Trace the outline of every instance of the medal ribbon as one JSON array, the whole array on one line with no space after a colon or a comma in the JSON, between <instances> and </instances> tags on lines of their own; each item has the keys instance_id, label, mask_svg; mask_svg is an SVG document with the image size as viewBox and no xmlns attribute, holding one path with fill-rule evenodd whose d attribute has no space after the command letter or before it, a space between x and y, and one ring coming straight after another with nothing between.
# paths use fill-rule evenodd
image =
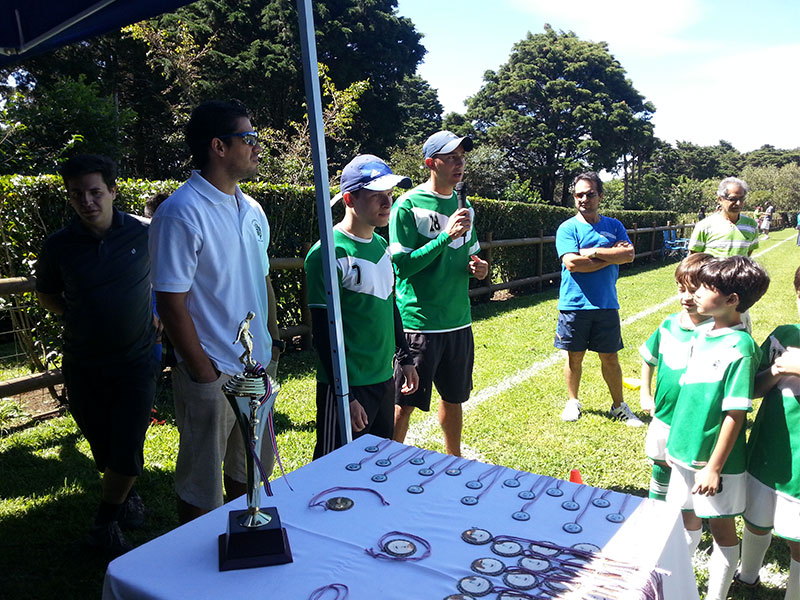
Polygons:
<instances>
[{"instance_id":1,"label":"medal ribbon","mask_svg":"<svg viewBox=\"0 0 800 600\"><path fill-rule=\"evenodd\" d=\"M347 600L349 593L349 588L344 584L338 583L334 583L315 589L310 595L308 600L321 600L323 596L328 590L332 590L336 592L333 600Z\"/></svg>"},{"instance_id":2,"label":"medal ribbon","mask_svg":"<svg viewBox=\"0 0 800 600\"><path fill-rule=\"evenodd\" d=\"M374 558L415 562L423 560L427 558L431 555L431 546L428 541L418 536L408 533L397 531L392 531L383 535L380 539L378 543L379 550L375 550L371 548L365 550L365 552ZM385 554L382 550L387 540L394 537L406 538L415 541L421 545L425 550L421 556L417 557L415 556L401 557Z\"/></svg>"},{"instance_id":3,"label":"medal ribbon","mask_svg":"<svg viewBox=\"0 0 800 600\"><path fill-rule=\"evenodd\" d=\"M382 505L389 506L390 504L380 493L375 490L369 488L353 487L332 487L317 494L309 501L308 506L310 508L317 506L323 506L327 510L326 503L320 499L329 493L343 490L360 491L369 492L377 496L381 501Z\"/></svg>"}]
</instances>

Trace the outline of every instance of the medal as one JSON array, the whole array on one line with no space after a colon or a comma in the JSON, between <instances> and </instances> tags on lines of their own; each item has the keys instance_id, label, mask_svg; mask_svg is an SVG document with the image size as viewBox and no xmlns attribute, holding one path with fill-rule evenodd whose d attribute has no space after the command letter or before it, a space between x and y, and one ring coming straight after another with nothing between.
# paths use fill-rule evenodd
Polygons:
<instances>
[{"instance_id":1,"label":"medal","mask_svg":"<svg viewBox=\"0 0 800 600\"><path fill-rule=\"evenodd\" d=\"M524 570L536 573L545 572L551 568L551 564L549 560L541 558L526 557L519 558L518 565Z\"/></svg>"},{"instance_id":2,"label":"medal","mask_svg":"<svg viewBox=\"0 0 800 600\"><path fill-rule=\"evenodd\" d=\"M475 575L462 578L457 584L458 590L474 597L481 597L487 595L492 591L493 587L492 583L485 577Z\"/></svg>"},{"instance_id":3,"label":"medal","mask_svg":"<svg viewBox=\"0 0 800 600\"><path fill-rule=\"evenodd\" d=\"M412 485L407 488L407 492L414 494L421 494L424 490L425 489L421 486L417 485Z\"/></svg>"},{"instance_id":4,"label":"medal","mask_svg":"<svg viewBox=\"0 0 800 600\"><path fill-rule=\"evenodd\" d=\"M383 440L377 445L366 446L363 450L373 455L376 455L384 450L391 442L391 440ZM345 466L346 470L354 472L361 469L364 462L370 459L369 456L357 462L350 463Z\"/></svg>"},{"instance_id":5,"label":"medal","mask_svg":"<svg viewBox=\"0 0 800 600\"><path fill-rule=\"evenodd\" d=\"M473 528L464 531L461 535L462 540L470 544L477 545L483 545L492 541L493 537L491 533L485 529Z\"/></svg>"},{"instance_id":6,"label":"medal","mask_svg":"<svg viewBox=\"0 0 800 600\"><path fill-rule=\"evenodd\" d=\"M505 564L498 559L489 557L490 558L479 558L472 562L471 567L472 570L479 574L487 576L497 576L505 570Z\"/></svg>"},{"instance_id":7,"label":"medal","mask_svg":"<svg viewBox=\"0 0 800 600\"><path fill-rule=\"evenodd\" d=\"M474 496L465 496L461 498L461 503L465 505L470 506L478 504L478 498Z\"/></svg>"},{"instance_id":8,"label":"medal","mask_svg":"<svg viewBox=\"0 0 800 600\"><path fill-rule=\"evenodd\" d=\"M494 553L504 557L512 557L520 555L523 550L522 546L519 542L511 540L504 539L501 541L495 540L491 547L491 549Z\"/></svg>"},{"instance_id":9,"label":"medal","mask_svg":"<svg viewBox=\"0 0 800 600\"><path fill-rule=\"evenodd\" d=\"M515 572L508 570L502 576L503 582L510 587L519 590L529 590L533 588L537 585L537 578L532 573L522 572Z\"/></svg>"},{"instance_id":10,"label":"medal","mask_svg":"<svg viewBox=\"0 0 800 600\"><path fill-rule=\"evenodd\" d=\"M417 547L412 541L401 538L394 538L396 539L391 539L386 542L383 547L384 551L392 556L399 557L409 557L416 553Z\"/></svg>"},{"instance_id":11,"label":"medal","mask_svg":"<svg viewBox=\"0 0 800 600\"><path fill-rule=\"evenodd\" d=\"M343 511L348 510L354 506L354 503L352 499L345 497L334 497L327 500L325 504L326 508L330 510L339 511Z\"/></svg>"},{"instance_id":12,"label":"medal","mask_svg":"<svg viewBox=\"0 0 800 600\"><path fill-rule=\"evenodd\" d=\"M374 558L408 561L413 562L424 560L429 557L431 552L430 544L424 539L413 534L397 531L392 531L382 536L378 543L379 550L375 550L371 548L365 550L368 554ZM425 549L421 555L417 555L419 546Z\"/></svg>"},{"instance_id":13,"label":"medal","mask_svg":"<svg viewBox=\"0 0 800 600\"><path fill-rule=\"evenodd\" d=\"M518 511L512 514L512 518L518 521L528 521L530 518L530 514L524 511Z\"/></svg>"}]
</instances>

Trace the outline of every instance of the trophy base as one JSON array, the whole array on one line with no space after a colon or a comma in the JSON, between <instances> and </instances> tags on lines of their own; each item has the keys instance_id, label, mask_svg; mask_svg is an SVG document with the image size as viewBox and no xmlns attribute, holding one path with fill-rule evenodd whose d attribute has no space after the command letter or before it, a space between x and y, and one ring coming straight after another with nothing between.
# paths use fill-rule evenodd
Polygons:
<instances>
[{"instance_id":1,"label":"trophy base","mask_svg":"<svg viewBox=\"0 0 800 600\"><path fill-rule=\"evenodd\" d=\"M250 529L239 524L241 517L247 514L247 510L229 512L228 531L219 535L219 570L224 571L275 565L293 562L291 551L285 528L282 528L276 507L259 509L273 518L268 524Z\"/></svg>"}]
</instances>

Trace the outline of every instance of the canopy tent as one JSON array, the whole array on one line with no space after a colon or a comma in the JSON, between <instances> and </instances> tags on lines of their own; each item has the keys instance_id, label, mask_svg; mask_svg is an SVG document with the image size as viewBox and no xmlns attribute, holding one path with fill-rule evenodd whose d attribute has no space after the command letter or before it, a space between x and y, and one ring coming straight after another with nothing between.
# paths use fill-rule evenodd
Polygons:
<instances>
[{"instance_id":1,"label":"canopy tent","mask_svg":"<svg viewBox=\"0 0 800 600\"><path fill-rule=\"evenodd\" d=\"M173 10L192 1L190 0L137 0L131 1L109 0L68 0L57 2L46 0L0 0L0 65L18 61L30 56L43 53L69 43L95 36L114 29Z\"/></svg>"},{"instance_id":2,"label":"canopy tent","mask_svg":"<svg viewBox=\"0 0 800 600\"><path fill-rule=\"evenodd\" d=\"M98 0L0 0L0 65L12 63L37 54L175 9L191 2L191 0ZM332 221L323 123L311 0L296 0L297 4L302 56L314 167L314 175L325 283L328 301L328 318L333 362L335 391L338 401L338 416L343 440L352 441L348 396L349 390L346 369L338 285L331 285L337 280L332 235Z\"/></svg>"}]
</instances>

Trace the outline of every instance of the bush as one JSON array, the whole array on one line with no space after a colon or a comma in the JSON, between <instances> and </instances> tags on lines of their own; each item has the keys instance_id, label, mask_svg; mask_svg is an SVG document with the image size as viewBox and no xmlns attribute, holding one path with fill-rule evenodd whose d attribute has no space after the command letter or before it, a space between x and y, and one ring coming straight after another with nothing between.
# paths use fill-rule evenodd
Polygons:
<instances>
[{"instance_id":1,"label":"bush","mask_svg":"<svg viewBox=\"0 0 800 600\"><path fill-rule=\"evenodd\" d=\"M73 217L60 178L52 175L34 176L0 176L0 193L3 197L1 230L6 254L0 272L1 277L33 275L37 256L45 238L66 224ZM304 257L307 250L318 238L317 212L313 188L245 181L241 187L264 207L271 226L270 256L275 257ZM495 240L554 235L559 224L574 214L573 209L551 205L492 200L470 197L475 209L479 239L484 240L490 232ZM538 249L534 246L495 249L492 253L494 278L507 281L538 275ZM301 270L273 271L273 281L277 296L279 324L284 327L301 323L301 289L303 274ZM177 181L149 181L137 179L119 179L116 205L126 212L143 215L145 201L156 192L172 192L181 184ZM620 219L629 229L636 222L641 228L677 220L671 212L627 211L609 209L604 214ZM38 326L35 335L43 354L51 353L59 330L58 323L44 311L34 308L30 319ZM561 268L553 244L545 244L541 273L557 272ZM651 236L642 234L635 241L637 253L651 250ZM341 219L343 210L340 203L334 207L333 223ZM659 235L656 248L661 246ZM378 232L386 237L386 230Z\"/></svg>"}]
</instances>

